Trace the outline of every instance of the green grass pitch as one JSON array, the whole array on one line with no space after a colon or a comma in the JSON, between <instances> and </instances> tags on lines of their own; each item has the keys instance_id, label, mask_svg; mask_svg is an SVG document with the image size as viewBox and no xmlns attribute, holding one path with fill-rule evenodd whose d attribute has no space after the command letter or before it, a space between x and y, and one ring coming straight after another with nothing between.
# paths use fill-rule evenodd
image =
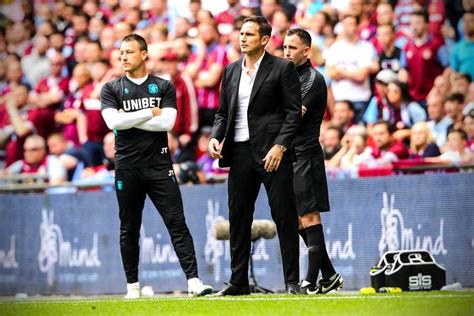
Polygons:
<instances>
[{"instance_id":1,"label":"green grass pitch","mask_svg":"<svg viewBox=\"0 0 474 316\"><path fill-rule=\"evenodd\" d=\"M31 298L20 301L0 299L0 315L36 315L183 315L286 315L396 315L474 315L474 291L442 292L434 291L432 292L416 292L407 293L362 295L342 292L334 294L324 295L256 295L237 297L211 298L212 297L196 298L172 297L168 296L142 299L131 301L125 301L120 298L63 298L53 300L49 298Z\"/></svg>"}]
</instances>

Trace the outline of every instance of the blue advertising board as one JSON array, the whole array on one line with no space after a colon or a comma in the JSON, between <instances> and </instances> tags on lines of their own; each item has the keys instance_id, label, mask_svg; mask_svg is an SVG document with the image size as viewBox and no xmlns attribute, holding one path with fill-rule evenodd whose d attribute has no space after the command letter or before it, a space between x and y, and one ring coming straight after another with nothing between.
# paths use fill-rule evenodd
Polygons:
<instances>
[{"instance_id":1,"label":"blue advertising board","mask_svg":"<svg viewBox=\"0 0 474 316\"><path fill-rule=\"evenodd\" d=\"M474 173L461 173L334 180L329 181L331 212L322 214L327 249L337 271L345 277L345 289L353 290L370 285L369 270L385 251L404 249L425 249L431 252L439 264L446 268L447 283L460 282L467 287L474 287L474 226L474 195L472 189ZM119 231L118 208L114 192L81 192L70 194L0 194L0 295L10 295L20 292L31 294L75 294L80 295L125 293L125 282L119 249ZM181 187L187 222L194 240L200 276L204 281L218 289L229 279L230 271L229 241L215 240L212 227L218 221L228 217L226 184ZM158 292L186 290L186 282L162 219L148 199L144 209L141 237L140 278L141 285L150 285ZM275 290L284 289L280 254L277 237L272 240L257 240L253 257L256 277L260 285ZM263 188L256 203L255 219L270 219L270 211ZM300 246L300 274L304 277L307 267L307 255L303 242Z\"/></svg>"}]
</instances>

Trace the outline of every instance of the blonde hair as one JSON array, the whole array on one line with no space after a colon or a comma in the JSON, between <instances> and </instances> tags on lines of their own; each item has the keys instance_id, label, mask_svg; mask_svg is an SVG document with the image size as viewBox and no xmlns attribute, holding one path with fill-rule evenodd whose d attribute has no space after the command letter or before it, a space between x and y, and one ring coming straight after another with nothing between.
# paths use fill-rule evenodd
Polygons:
<instances>
[{"instance_id":1,"label":"blonde hair","mask_svg":"<svg viewBox=\"0 0 474 316\"><path fill-rule=\"evenodd\" d=\"M417 148L413 141L413 134L411 135L410 140L410 149L411 149L413 153L417 153L422 149L426 147L426 146L434 141L434 137L426 121L416 122L412 127L411 130L417 128L421 130L425 133L426 137L426 142L424 147L422 148Z\"/></svg>"}]
</instances>

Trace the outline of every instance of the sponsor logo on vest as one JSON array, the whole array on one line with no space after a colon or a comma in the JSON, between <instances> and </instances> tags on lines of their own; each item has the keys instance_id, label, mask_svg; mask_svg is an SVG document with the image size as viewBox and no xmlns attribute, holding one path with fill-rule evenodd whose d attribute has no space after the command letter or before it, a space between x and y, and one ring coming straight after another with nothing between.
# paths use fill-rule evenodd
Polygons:
<instances>
[{"instance_id":1,"label":"sponsor logo on vest","mask_svg":"<svg viewBox=\"0 0 474 316\"><path fill-rule=\"evenodd\" d=\"M157 84L149 84L148 87L148 92L151 94L157 94L159 92L159 88L158 88Z\"/></svg>"},{"instance_id":2,"label":"sponsor logo on vest","mask_svg":"<svg viewBox=\"0 0 474 316\"><path fill-rule=\"evenodd\" d=\"M386 251L405 250L420 249L429 251L434 255L446 255L448 252L444 245L444 219L440 217L439 232L439 236L420 235L416 235L413 229L405 226L404 218L402 213L399 209L395 208L395 196L391 194L390 202L389 204L388 195L385 191L383 194L383 206L380 213L381 219L381 237L379 241L379 252L382 256ZM417 230L421 230L422 226L418 223Z\"/></svg>"},{"instance_id":3,"label":"sponsor logo on vest","mask_svg":"<svg viewBox=\"0 0 474 316\"><path fill-rule=\"evenodd\" d=\"M431 275L423 275L422 273L418 273L418 274L413 276L409 276L408 281L409 279L409 290L430 290L432 287L432 282Z\"/></svg>"},{"instance_id":4,"label":"sponsor logo on vest","mask_svg":"<svg viewBox=\"0 0 474 316\"><path fill-rule=\"evenodd\" d=\"M49 211L43 208L42 213L42 223L40 223L40 233L41 243L38 258L39 268L41 272L47 274L47 281L49 286L53 285L55 278L55 269L56 265L60 267L85 267L87 268L100 267L101 263L99 259L98 242L98 233L93 233L93 240L91 248L80 248L76 245L78 242L78 237L72 238L73 242L64 240L62 229L59 225L54 223L54 211Z\"/></svg>"},{"instance_id":5,"label":"sponsor logo on vest","mask_svg":"<svg viewBox=\"0 0 474 316\"><path fill-rule=\"evenodd\" d=\"M144 98L127 100L123 100L123 110L126 112L139 110L143 109L156 107L160 107L161 102L161 98L159 97L147 97L149 98Z\"/></svg>"}]
</instances>

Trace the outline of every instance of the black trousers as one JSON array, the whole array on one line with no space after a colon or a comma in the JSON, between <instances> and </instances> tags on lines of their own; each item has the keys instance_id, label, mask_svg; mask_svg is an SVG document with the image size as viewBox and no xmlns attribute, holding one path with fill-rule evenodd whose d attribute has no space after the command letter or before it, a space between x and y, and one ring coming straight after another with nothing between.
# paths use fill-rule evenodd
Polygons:
<instances>
[{"instance_id":1,"label":"black trousers","mask_svg":"<svg viewBox=\"0 0 474 316\"><path fill-rule=\"evenodd\" d=\"M231 269L232 273L230 283L237 286L247 286L249 282L248 277L248 267L251 245L251 228L256 199L262 183L265 187L270 205L272 218L276 224L280 245L285 283L299 282L299 248L298 219L294 201L293 188L293 173L292 164L284 161L276 172L269 173L264 170L263 165L258 165L252 154L249 142L234 143L232 160L228 182L230 235L231 257Z\"/></svg>"},{"instance_id":2,"label":"black trousers","mask_svg":"<svg viewBox=\"0 0 474 316\"><path fill-rule=\"evenodd\" d=\"M184 215L181 195L177 181L171 166L129 169L117 169L115 178L116 186L116 193L119 206L120 228L120 247L123 265L128 283L138 282L139 246L140 231L142 220L142 213L146 196L147 194L162 217L169 233L176 253L187 279L198 277L197 265L192 237L186 224Z\"/></svg>"}]
</instances>

